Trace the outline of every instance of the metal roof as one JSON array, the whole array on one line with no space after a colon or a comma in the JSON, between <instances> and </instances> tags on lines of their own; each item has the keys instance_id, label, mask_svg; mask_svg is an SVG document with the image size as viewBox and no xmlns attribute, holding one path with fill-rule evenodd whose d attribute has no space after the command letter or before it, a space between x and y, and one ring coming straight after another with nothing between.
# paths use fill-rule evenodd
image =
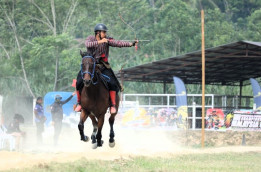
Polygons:
<instances>
[{"instance_id":1,"label":"metal roof","mask_svg":"<svg viewBox=\"0 0 261 172\"><path fill-rule=\"evenodd\" d=\"M236 42L223 45L217 47L209 48L205 50L205 84L222 85L239 85L240 81L243 84L243 81L249 80L249 78L257 78L261 77L261 42L241 41ZM161 60L141 65L128 68L122 70L122 75L124 77L124 81L149 82L160 83L173 83L173 76L179 77L187 84L201 84L202 76L201 71L202 65L201 58L201 50ZM120 78L121 74L119 71L116 75ZM244 84L250 84L248 82Z\"/></svg>"}]
</instances>

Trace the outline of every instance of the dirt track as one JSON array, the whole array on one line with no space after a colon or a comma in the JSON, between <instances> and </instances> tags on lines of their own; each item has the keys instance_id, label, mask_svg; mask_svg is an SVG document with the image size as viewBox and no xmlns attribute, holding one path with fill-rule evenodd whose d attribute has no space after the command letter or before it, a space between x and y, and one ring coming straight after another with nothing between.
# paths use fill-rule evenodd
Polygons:
<instances>
[{"instance_id":1,"label":"dirt track","mask_svg":"<svg viewBox=\"0 0 261 172\"><path fill-rule=\"evenodd\" d=\"M23 151L19 152L0 151L0 170L7 170L11 168L23 168L35 165L42 165L51 162L64 162L73 161L84 157L84 158L92 160L97 159L101 160L130 159L135 156L164 157L169 157L183 154L206 153L240 152L249 152L247 151L261 152L261 132L244 132L246 136L246 142L247 146L240 146L242 141L242 132L234 132L230 131L226 132L222 132L210 131L206 132L206 145L215 146L219 146L216 147L201 149L194 147L200 147L200 131L190 131L187 133L179 131L162 130L158 128L142 130L140 129L129 129L117 127L115 128L116 138L116 144L115 148L108 147L109 131L106 125L103 134L104 144L102 148L92 149L90 142L85 143L80 141L77 129L69 130L64 129L60 141L59 146L57 147L52 146L52 135L45 135L45 144L41 146L36 146L34 140L26 140L27 143L24 147ZM92 129L87 129L86 132L89 136ZM233 146L227 146L229 145L235 145Z\"/></svg>"}]
</instances>

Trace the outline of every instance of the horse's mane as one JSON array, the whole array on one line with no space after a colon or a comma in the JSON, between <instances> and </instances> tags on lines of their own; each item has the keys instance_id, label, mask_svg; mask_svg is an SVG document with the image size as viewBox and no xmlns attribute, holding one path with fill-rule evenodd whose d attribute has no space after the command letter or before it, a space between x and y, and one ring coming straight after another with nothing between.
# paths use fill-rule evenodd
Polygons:
<instances>
[{"instance_id":1,"label":"horse's mane","mask_svg":"<svg viewBox=\"0 0 261 172\"><path fill-rule=\"evenodd\" d=\"M85 51L86 52L82 52L80 49L80 54L82 57L87 56L92 56L92 55Z\"/></svg>"}]
</instances>

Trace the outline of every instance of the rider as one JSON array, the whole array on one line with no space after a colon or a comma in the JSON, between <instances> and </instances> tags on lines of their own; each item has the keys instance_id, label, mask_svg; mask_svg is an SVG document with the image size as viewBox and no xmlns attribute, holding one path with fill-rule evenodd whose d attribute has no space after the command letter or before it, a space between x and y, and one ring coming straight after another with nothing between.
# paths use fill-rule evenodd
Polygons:
<instances>
[{"instance_id":1,"label":"rider","mask_svg":"<svg viewBox=\"0 0 261 172\"><path fill-rule=\"evenodd\" d=\"M97 24L94 29L95 35L88 36L86 40L85 45L87 49L87 54L88 54L95 58L103 64L104 64L105 68L101 72L106 75L110 77L110 80L108 85L111 102L110 113L112 114L117 112L116 105L116 92L118 92L120 86L118 85L118 81L109 65L108 61L109 55L109 48L110 46L115 47L130 47L134 46L138 43L138 39L133 42L128 42L117 40L114 39L110 37L106 37L106 32L108 31L107 27L103 24ZM77 87L76 85L77 93L77 106L74 111L80 111L81 109L80 102L81 96L80 98L80 93L82 89L83 85L83 79L82 81L81 70L78 74L77 79Z\"/></svg>"}]
</instances>

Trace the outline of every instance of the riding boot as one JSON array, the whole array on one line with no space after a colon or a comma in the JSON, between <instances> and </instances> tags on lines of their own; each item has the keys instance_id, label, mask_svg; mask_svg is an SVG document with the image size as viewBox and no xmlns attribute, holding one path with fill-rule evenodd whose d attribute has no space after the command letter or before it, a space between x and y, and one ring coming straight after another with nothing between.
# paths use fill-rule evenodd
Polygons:
<instances>
[{"instance_id":1,"label":"riding boot","mask_svg":"<svg viewBox=\"0 0 261 172\"><path fill-rule=\"evenodd\" d=\"M81 110L81 106L80 102L81 98L80 91L78 90L76 91L77 95L77 104L74 110L77 112L80 112Z\"/></svg>"},{"instance_id":2,"label":"riding boot","mask_svg":"<svg viewBox=\"0 0 261 172\"><path fill-rule=\"evenodd\" d=\"M111 114L115 114L117 112L116 105L116 91L111 91L109 92L110 94L111 103L110 112Z\"/></svg>"}]
</instances>

